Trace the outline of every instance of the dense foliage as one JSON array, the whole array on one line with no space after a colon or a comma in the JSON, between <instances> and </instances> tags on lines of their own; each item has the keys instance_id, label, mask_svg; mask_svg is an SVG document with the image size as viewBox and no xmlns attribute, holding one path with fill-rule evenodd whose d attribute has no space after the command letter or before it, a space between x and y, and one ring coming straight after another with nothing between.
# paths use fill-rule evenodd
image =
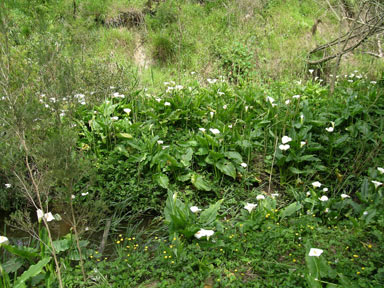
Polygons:
<instances>
[{"instance_id":1,"label":"dense foliage","mask_svg":"<svg viewBox=\"0 0 384 288\"><path fill-rule=\"evenodd\" d=\"M271 63L265 71L262 63L271 62L281 35L277 26L263 39L260 26L252 35L248 21L264 20L264 27L269 27L268 17L276 17L278 10L301 22L288 21L292 37L309 26L311 13L309 1L304 1L299 10L292 11L297 1L242 1L130 1L128 9L123 1L6 1L0 4L0 61L0 210L6 217L0 237L0 287L161 287L384 287L383 255L380 248L384 245L384 213L383 208L384 157L383 151L384 109L383 75L364 72L365 60L360 58L361 69L342 67L349 73L335 75L336 85L332 94L325 80L312 77L313 71L304 71L302 61L290 72ZM126 53L135 54L138 50L151 56L150 67L125 59ZM10 229L15 227L29 233L30 237L17 235ZM205 39L198 39L200 25L208 27L204 32ZM150 43L143 52L137 37ZM287 66L293 60L281 51ZM329 25L335 20L327 14ZM111 40L117 45L110 51ZM234 43L227 41L234 34Z\"/></svg>"}]
</instances>

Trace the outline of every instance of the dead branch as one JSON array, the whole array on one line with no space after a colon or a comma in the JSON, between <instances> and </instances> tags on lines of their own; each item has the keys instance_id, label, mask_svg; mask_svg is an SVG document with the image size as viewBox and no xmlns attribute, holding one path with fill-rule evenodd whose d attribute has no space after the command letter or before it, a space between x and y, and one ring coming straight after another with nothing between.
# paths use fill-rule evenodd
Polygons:
<instances>
[{"instance_id":1,"label":"dead branch","mask_svg":"<svg viewBox=\"0 0 384 288\"><path fill-rule=\"evenodd\" d=\"M374 17L366 22L370 24L369 26L355 23L354 27L346 34L328 43L316 48L309 53L310 55L314 53L325 49L338 44L343 43L343 49L339 52L335 54L316 60L309 60L307 64L317 65L328 61L341 56L353 50L358 47L364 42L371 36L380 33L384 27L383 26L384 13ZM347 48L346 47L349 41L356 38L359 39L356 43ZM373 24L373 20L375 20Z\"/></svg>"}]
</instances>

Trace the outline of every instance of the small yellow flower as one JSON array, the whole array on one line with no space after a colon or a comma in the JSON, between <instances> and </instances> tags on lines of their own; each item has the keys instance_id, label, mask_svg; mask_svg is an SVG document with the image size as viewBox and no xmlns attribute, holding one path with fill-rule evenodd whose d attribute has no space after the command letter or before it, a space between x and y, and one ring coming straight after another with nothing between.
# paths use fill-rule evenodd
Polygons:
<instances>
[{"instance_id":1,"label":"small yellow flower","mask_svg":"<svg viewBox=\"0 0 384 288\"><path fill-rule=\"evenodd\" d=\"M100 262L100 259L97 259L98 262Z\"/></svg>"},{"instance_id":2,"label":"small yellow flower","mask_svg":"<svg viewBox=\"0 0 384 288\"><path fill-rule=\"evenodd\" d=\"M171 260L171 264L174 264L176 262L172 261Z\"/></svg>"},{"instance_id":3,"label":"small yellow flower","mask_svg":"<svg viewBox=\"0 0 384 288\"><path fill-rule=\"evenodd\" d=\"M358 275L361 273L359 271L355 273Z\"/></svg>"},{"instance_id":4,"label":"small yellow flower","mask_svg":"<svg viewBox=\"0 0 384 288\"><path fill-rule=\"evenodd\" d=\"M234 272L237 272L239 270L235 269Z\"/></svg>"},{"instance_id":5,"label":"small yellow flower","mask_svg":"<svg viewBox=\"0 0 384 288\"><path fill-rule=\"evenodd\" d=\"M91 260L93 257L93 255L90 255Z\"/></svg>"},{"instance_id":6,"label":"small yellow flower","mask_svg":"<svg viewBox=\"0 0 384 288\"><path fill-rule=\"evenodd\" d=\"M370 245L369 243L368 248L371 249L372 247L371 243Z\"/></svg>"},{"instance_id":7,"label":"small yellow flower","mask_svg":"<svg viewBox=\"0 0 384 288\"><path fill-rule=\"evenodd\" d=\"M127 257L130 257L130 254L127 254Z\"/></svg>"},{"instance_id":8,"label":"small yellow flower","mask_svg":"<svg viewBox=\"0 0 384 288\"><path fill-rule=\"evenodd\" d=\"M95 254L98 254L100 252L96 251L95 250Z\"/></svg>"},{"instance_id":9,"label":"small yellow flower","mask_svg":"<svg viewBox=\"0 0 384 288\"><path fill-rule=\"evenodd\" d=\"M129 249L131 247L128 245L125 247Z\"/></svg>"},{"instance_id":10,"label":"small yellow flower","mask_svg":"<svg viewBox=\"0 0 384 288\"><path fill-rule=\"evenodd\" d=\"M164 256L164 259L167 259L168 257L169 256Z\"/></svg>"},{"instance_id":11,"label":"small yellow flower","mask_svg":"<svg viewBox=\"0 0 384 288\"><path fill-rule=\"evenodd\" d=\"M358 258L359 256L355 254L353 256L354 258Z\"/></svg>"},{"instance_id":12,"label":"small yellow flower","mask_svg":"<svg viewBox=\"0 0 384 288\"><path fill-rule=\"evenodd\" d=\"M156 240L159 238L156 236L155 239Z\"/></svg>"},{"instance_id":13,"label":"small yellow flower","mask_svg":"<svg viewBox=\"0 0 384 288\"><path fill-rule=\"evenodd\" d=\"M122 234L119 234L120 239L122 236Z\"/></svg>"},{"instance_id":14,"label":"small yellow flower","mask_svg":"<svg viewBox=\"0 0 384 288\"><path fill-rule=\"evenodd\" d=\"M164 251L162 252L165 254L168 252Z\"/></svg>"},{"instance_id":15,"label":"small yellow flower","mask_svg":"<svg viewBox=\"0 0 384 288\"><path fill-rule=\"evenodd\" d=\"M297 260L295 259L291 260L295 263Z\"/></svg>"},{"instance_id":16,"label":"small yellow flower","mask_svg":"<svg viewBox=\"0 0 384 288\"><path fill-rule=\"evenodd\" d=\"M105 257L104 260L107 260L108 258L109 257Z\"/></svg>"},{"instance_id":17,"label":"small yellow flower","mask_svg":"<svg viewBox=\"0 0 384 288\"><path fill-rule=\"evenodd\" d=\"M172 256L168 256L169 259L173 257Z\"/></svg>"},{"instance_id":18,"label":"small yellow flower","mask_svg":"<svg viewBox=\"0 0 384 288\"><path fill-rule=\"evenodd\" d=\"M176 241L178 239L174 238L173 237L173 241Z\"/></svg>"},{"instance_id":19,"label":"small yellow flower","mask_svg":"<svg viewBox=\"0 0 384 288\"><path fill-rule=\"evenodd\" d=\"M173 245L171 245L168 247L172 249L173 247Z\"/></svg>"},{"instance_id":20,"label":"small yellow flower","mask_svg":"<svg viewBox=\"0 0 384 288\"><path fill-rule=\"evenodd\" d=\"M128 241L131 241L132 239L133 238L128 238Z\"/></svg>"},{"instance_id":21,"label":"small yellow flower","mask_svg":"<svg viewBox=\"0 0 384 288\"><path fill-rule=\"evenodd\" d=\"M244 225L242 224L238 225L241 227Z\"/></svg>"},{"instance_id":22,"label":"small yellow flower","mask_svg":"<svg viewBox=\"0 0 384 288\"><path fill-rule=\"evenodd\" d=\"M365 267L360 268L363 270L365 270Z\"/></svg>"},{"instance_id":23,"label":"small yellow flower","mask_svg":"<svg viewBox=\"0 0 384 288\"><path fill-rule=\"evenodd\" d=\"M116 241L117 244L120 244L120 241Z\"/></svg>"},{"instance_id":24,"label":"small yellow flower","mask_svg":"<svg viewBox=\"0 0 384 288\"><path fill-rule=\"evenodd\" d=\"M135 240L135 237L132 237L132 240Z\"/></svg>"},{"instance_id":25,"label":"small yellow flower","mask_svg":"<svg viewBox=\"0 0 384 288\"><path fill-rule=\"evenodd\" d=\"M123 237L122 239L121 237L120 241L124 241Z\"/></svg>"},{"instance_id":26,"label":"small yellow flower","mask_svg":"<svg viewBox=\"0 0 384 288\"><path fill-rule=\"evenodd\" d=\"M235 251L238 252L238 249L236 247Z\"/></svg>"},{"instance_id":27,"label":"small yellow flower","mask_svg":"<svg viewBox=\"0 0 384 288\"><path fill-rule=\"evenodd\" d=\"M303 246L299 243L298 246L299 247Z\"/></svg>"}]
</instances>

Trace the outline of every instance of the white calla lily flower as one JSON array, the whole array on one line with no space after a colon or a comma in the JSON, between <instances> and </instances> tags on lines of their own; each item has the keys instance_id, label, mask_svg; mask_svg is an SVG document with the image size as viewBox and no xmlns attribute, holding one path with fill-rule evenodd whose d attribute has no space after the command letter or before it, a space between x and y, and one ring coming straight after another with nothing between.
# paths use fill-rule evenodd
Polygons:
<instances>
[{"instance_id":1,"label":"white calla lily flower","mask_svg":"<svg viewBox=\"0 0 384 288\"><path fill-rule=\"evenodd\" d=\"M250 203L246 203L246 206L245 204L244 209L248 210L249 213L251 213L253 209L257 207L257 204Z\"/></svg>"},{"instance_id":2,"label":"white calla lily flower","mask_svg":"<svg viewBox=\"0 0 384 288\"><path fill-rule=\"evenodd\" d=\"M196 213L202 211L202 209L200 209L196 206L192 206L191 208L190 206L190 209L192 213Z\"/></svg>"},{"instance_id":3,"label":"white calla lily flower","mask_svg":"<svg viewBox=\"0 0 384 288\"><path fill-rule=\"evenodd\" d=\"M315 256L315 257L319 257L324 251L321 249L315 248L311 248L308 255L312 257Z\"/></svg>"},{"instance_id":4,"label":"white calla lily flower","mask_svg":"<svg viewBox=\"0 0 384 288\"><path fill-rule=\"evenodd\" d=\"M194 234L194 236L198 239L202 238L203 237L207 237L208 240L210 236L211 237L214 233L214 231L212 230L206 230L202 228L199 231Z\"/></svg>"}]
</instances>

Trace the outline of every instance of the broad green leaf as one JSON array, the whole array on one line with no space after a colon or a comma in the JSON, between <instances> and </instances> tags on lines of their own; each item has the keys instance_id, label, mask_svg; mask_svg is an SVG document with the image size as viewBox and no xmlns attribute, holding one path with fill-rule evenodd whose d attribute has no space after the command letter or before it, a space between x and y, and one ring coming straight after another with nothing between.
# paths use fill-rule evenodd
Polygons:
<instances>
[{"instance_id":1,"label":"broad green leaf","mask_svg":"<svg viewBox=\"0 0 384 288\"><path fill-rule=\"evenodd\" d=\"M2 266L4 270L7 274L16 272L23 264L23 260L21 258L17 258L15 257L13 258L12 258L2 265Z\"/></svg>"},{"instance_id":2,"label":"broad green leaf","mask_svg":"<svg viewBox=\"0 0 384 288\"><path fill-rule=\"evenodd\" d=\"M218 211L222 202L223 202L223 199L222 199L213 204L211 204L208 209L204 210L201 214L199 220L200 223L204 226L208 226L213 223L216 219Z\"/></svg>"},{"instance_id":3,"label":"broad green leaf","mask_svg":"<svg viewBox=\"0 0 384 288\"><path fill-rule=\"evenodd\" d=\"M317 279L317 278L311 275L307 274L306 276L307 282L309 286L309 287L314 288L322 288L322 283L315 279Z\"/></svg>"},{"instance_id":4,"label":"broad green leaf","mask_svg":"<svg viewBox=\"0 0 384 288\"><path fill-rule=\"evenodd\" d=\"M243 162L242 157L238 152L234 151L227 151L229 152L225 152L224 155L225 156L230 159L236 160L240 163Z\"/></svg>"},{"instance_id":5,"label":"broad green leaf","mask_svg":"<svg viewBox=\"0 0 384 288\"><path fill-rule=\"evenodd\" d=\"M305 172L294 167L290 166L289 169L293 174L301 174L305 173Z\"/></svg>"},{"instance_id":6,"label":"broad green leaf","mask_svg":"<svg viewBox=\"0 0 384 288\"><path fill-rule=\"evenodd\" d=\"M155 175L154 176L154 177L159 186L161 186L163 188L167 189L169 185L169 180L168 176L162 173L160 173Z\"/></svg>"},{"instance_id":7,"label":"broad green leaf","mask_svg":"<svg viewBox=\"0 0 384 288\"><path fill-rule=\"evenodd\" d=\"M342 144L343 143L348 140L349 136L350 135L343 135L343 136L336 138L338 139L334 142L334 146L338 146Z\"/></svg>"},{"instance_id":8,"label":"broad green leaf","mask_svg":"<svg viewBox=\"0 0 384 288\"><path fill-rule=\"evenodd\" d=\"M281 211L281 219L283 219L292 215L302 208L302 205L300 203L296 202L293 203L286 207L282 210Z\"/></svg>"},{"instance_id":9,"label":"broad green leaf","mask_svg":"<svg viewBox=\"0 0 384 288\"><path fill-rule=\"evenodd\" d=\"M191 182L198 190L211 191L211 187L209 183L207 181L206 182L202 176L196 173L194 173L191 178Z\"/></svg>"},{"instance_id":10,"label":"broad green leaf","mask_svg":"<svg viewBox=\"0 0 384 288\"><path fill-rule=\"evenodd\" d=\"M69 249L70 247L70 240L66 239L60 239L62 240L57 240L53 241L53 245L57 253L65 251Z\"/></svg>"},{"instance_id":11,"label":"broad green leaf","mask_svg":"<svg viewBox=\"0 0 384 288\"><path fill-rule=\"evenodd\" d=\"M199 155L207 155L209 152L210 151L206 148L200 147L202 148L199 148L197 152L194 154Z\"/></svg>"},{"instance_id":12,"label":"broad green leaf","mask_svg":"<svg viewBox=\"0 0 384 288\"><path fill-rule=\"evenodd\" d=\"M36 253L36 250L28 247L17 247L9 245L4 245L3 243L2 247L6 249L8 251L13 254L29 260L33 260L33 258L40 256L38 255L40 254Z\"/></svg>"},{"instance_id":13,"label":"broad green leaf","mask_svg":"<svg viewBox=\"0 0 384 288\"><path fill-rule=\"evenodd\" d=\"M213 151L210 151L208 156L206 157L205 162L209 164L213 165L221 159L224 158L224 155L221 153Z\"/></svg>"},{"instance_id":14,"label":"broad green leaf","mask_svg":"<svg viewBox=\"0 0 384 288\"><path fill-rule=\"evenodd\" d=\"M236 169L234 165L230 161L226 160L223 159L216 163L215 165L222 173L231 177L235 179L236 177Z\"/></svg>"},{"instance_id":15,"label":"broad green leaf","mask_svg":"<svg viewBox=\"0 0 384 288\"><path fill-rule=\"evenodd\" d=\"M41 260L36 264L35 265L31 265L28 270L23 273L20 277L18 277L16 282L14 286L14 288L20 288L25 287L25 282L31 278L31 277L35 277L37 275L42 272L43 268L48 264L51 259L51 257L46 257Z\"/></svg>"},{"instance_id":16,"label":"broad green leaf","mask_svg":"<svg viewBox=\"0 0 384 288\"><path fill-rule=\"evenodd\" d=\"M177 178L177 180L183 182L187 181L191 179L191 173L189 173L185 175L179 175Z\"/></svg>"},{"instance_id":17,"label":"broad green leaf","mask_svg":"<svg viewBox=\"0 0 384 288\"><path fill-rule=\"evenodd\" d=\"M181 156L181 163L186 167L188 167L190 164L190 160L191 162L193 154L193 150L192 148L188 148L185 153L185 154Z\"/></svg>"},{"instance_id":18,"label":"broad green leaf","mask_svg":"<svg viewBox=\"0 0 384 288\"><path fill-rule=\"evenodd\" d=\"M250 141L246 140L239 140L235 143L238 145L242 148L248 148L252 147L252 143Z\"/></svg>"}]
</instances>

